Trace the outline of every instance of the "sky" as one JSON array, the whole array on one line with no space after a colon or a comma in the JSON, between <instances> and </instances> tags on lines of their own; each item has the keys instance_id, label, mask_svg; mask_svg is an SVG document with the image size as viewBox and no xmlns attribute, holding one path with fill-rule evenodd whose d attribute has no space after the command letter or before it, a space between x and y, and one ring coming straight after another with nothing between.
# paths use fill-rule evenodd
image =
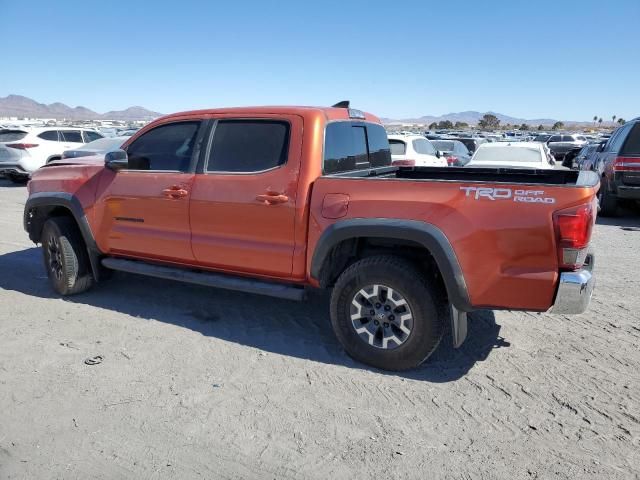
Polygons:
<instances>
[{"instance_id":1,"label":"sky","mask_svg":"<svg viewBox=\"0 0 640 480\"><path fill-rule=\"evenodd\" d=\"M231 0L80 1L0 0L0 97L18 93L43 103L61 102L102 112L138 105L163 113L200 108L255 105L329 105L348 98L353 106L389 118L407 118L470 110L491 111L528 119L543 118L588 121L596 115L608 120L613 115L629 119L640 115L640 0L468 1L391 0L255 1Z\"/></svg>"}]
</instances>

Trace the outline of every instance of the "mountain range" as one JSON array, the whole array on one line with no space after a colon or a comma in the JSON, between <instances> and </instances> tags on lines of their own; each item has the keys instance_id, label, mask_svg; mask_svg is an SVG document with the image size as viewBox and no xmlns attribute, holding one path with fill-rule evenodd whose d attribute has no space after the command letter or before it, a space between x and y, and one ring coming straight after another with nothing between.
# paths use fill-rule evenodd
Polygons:
<instances>
[{"instance_id":1,"label":"mountain range","mask_svg":"<svg viewBox=\"0 0 640 480\"><path fill-rule=\"evenodd\" d=\"M74 120L97 120L97 119L130 121L137 120L151 120L162 115L161 113L155 112L139 106L133 106L121 111L111 111L101 114L82 106L72 107L59 102L48 104L39 103L32 99L24 96L11 94L5 97L0 97L0 117L41 118L48 118Z\"/></svg>"},{"instance_id":2,"label":"mountain range","mask_svg":"<svg viewBox=\"0 0 640 480\"><path fill-rule=\"evenodd\" d=\"M0 97L0 117L39 118L48 118L72 120L121 120L125 121L142 120L149 121L164 114L138 106L133 106L124 110L107 112L101 114L82 106L72 107L59 102L48 104L39 103L32 99L24 96L11 94L5 97ZM549 126L554 124L556 120L548 118L528 119L514 117L494 112L465 111L438 116L427 115L416 118L395 119L387 118L382 118L383 123L390 125L397 124L423 124L428 125L432 123L448 120L454 123L463 122L475 126L485 113L493 114L500 120L501 124L519 125L525 123L533 126L542 125ZM587 125L591 122L563 121L567 125Z\"/></svg>"},{"instance_id":3,"label":"mountain range","mask_svg":"<svg viewBox=\"0 0 640 480\"><path fill-rule=\"evenodd\" d=\"M514 117L494 112L463 111L465 112L451 113L440 116L424 116L416 118L396 119L382 118L384 124L413 124L415 123L428 125L434 122L444 121L448 120L454 123L459 122L463 122L472 125L476 125L483 116L487 113L495 115L500 120L501 124L506 124L519 125L523 123L531 125L553 125L557 120L547 118L535 119L526 119ZM568 122L571 123L580 123L578 122Z\"/></svg>"}]
</instances>

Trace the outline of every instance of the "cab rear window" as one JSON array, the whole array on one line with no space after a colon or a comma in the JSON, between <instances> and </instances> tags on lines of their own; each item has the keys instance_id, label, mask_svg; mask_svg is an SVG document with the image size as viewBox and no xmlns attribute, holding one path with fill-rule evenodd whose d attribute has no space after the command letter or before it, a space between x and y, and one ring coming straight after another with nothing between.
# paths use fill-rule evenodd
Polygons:
<instances>
[{"instance_id":1,"label":"cab rear window","mask_svg":"<svg viewBox=\"0 0 640 480\"><path fill-rule=\"evenodd\" d=\"M387 166L391 166L391 156L389 144L385 130L381 125L363 122L350 122L333 122L326 125L325 136L323 170L325 174L338 173Z\"/></svg>"}]
</instances>

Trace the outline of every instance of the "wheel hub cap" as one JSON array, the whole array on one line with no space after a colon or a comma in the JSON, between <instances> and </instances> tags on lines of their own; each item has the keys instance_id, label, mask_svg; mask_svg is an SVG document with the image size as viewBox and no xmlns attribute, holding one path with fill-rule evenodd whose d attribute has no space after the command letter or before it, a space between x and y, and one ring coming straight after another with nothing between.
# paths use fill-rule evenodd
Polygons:
<instances>
[{"instance_id":1,"label":"wheel hub cap","mask_svg":"<svg viewBox=\"0 0 640 480\"><path fill-rule=\"evenodd\" d=\"M373 284L360 289L354 296L350 309L350 314L353 327L361 340L374 347L389 350L394 349L405 343L411 333L413 325L413 316L409 305L403 295L390 287L379 284Z\"/></svg>"}]
</instances>

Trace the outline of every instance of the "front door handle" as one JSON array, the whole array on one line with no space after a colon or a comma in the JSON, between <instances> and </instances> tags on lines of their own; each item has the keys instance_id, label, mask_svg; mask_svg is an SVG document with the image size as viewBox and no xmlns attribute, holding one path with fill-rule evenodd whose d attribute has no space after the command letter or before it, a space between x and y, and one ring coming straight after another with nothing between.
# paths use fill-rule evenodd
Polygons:
<instances>
[{"instance_id":1,"label":"front door handle","mask_svg":"<svg viewBox=\"0 0 640 480\"><path fill-rule=\"evenodd\" d=\"M266 194L258 195L255 199L265 204L270 205L280 204L288 202L289 198L287 195L275 193L270 193Z\"/></svg>"},{"instance_id":2,"label":"front door handle","mask_svg":"<svg viewBox=\"0 0 640 480\"><path fill-rule=\"evenodd\" d=\"M162 190L163 195L167 197L176 199L185 197L187 196L189 192L183 188L182 188L178 186L173 186Z\"/></svg>"}]
</instances>

